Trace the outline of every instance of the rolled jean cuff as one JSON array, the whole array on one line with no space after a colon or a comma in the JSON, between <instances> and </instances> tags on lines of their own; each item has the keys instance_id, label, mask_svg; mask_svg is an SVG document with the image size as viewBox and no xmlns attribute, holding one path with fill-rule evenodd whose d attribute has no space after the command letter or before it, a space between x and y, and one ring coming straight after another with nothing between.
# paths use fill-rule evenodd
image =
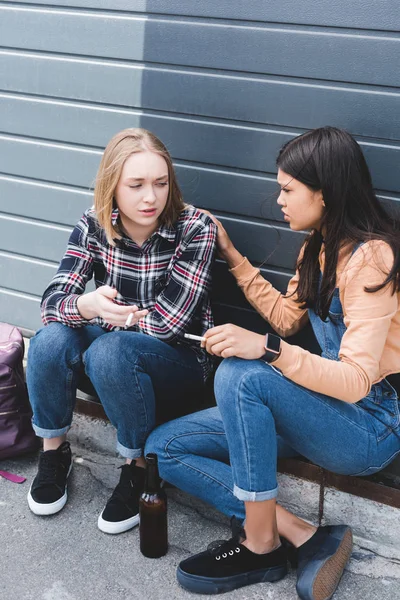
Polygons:
<instances>
[{"instance_id":1,"label":"rolled jean cuff","mask_svg":"<svg viewBox=\"0 0 400 600\"><path fill-rule=\"evenodd\" d=\"M131 449L124 446L119 442L117 440L117 445L116 447L117 451L123 458L132 459L140 458L143 454L144 453L143 449Z\"/></svg>"},{"instance_id":2,"label":"rolled jean cuff","mask_svg":"<svg viewBox=\"0 0 400 600\"><path fill-rule=\"evenodd\" d=\"M242 501L250 501L259 502L276 498L278 493L278 486L271 490L259 492L252 492L244 490L240 488L234 484L233 494L237 498Z\"/></svg>"},{"instance_id":3,"label":"rolled jean cuff","mask_svg":"<svg viewBox=\"0 0 400 600\"><path fill-rule=\"evenodd\" d=\"M35 433L38 437L41 437L46 439L50 439L61 436L67 433L70 428L70 425L67 426L60 429L46 429L39 427L33 423L32 422L32 427Z\"/></svg>"}]
</instances>

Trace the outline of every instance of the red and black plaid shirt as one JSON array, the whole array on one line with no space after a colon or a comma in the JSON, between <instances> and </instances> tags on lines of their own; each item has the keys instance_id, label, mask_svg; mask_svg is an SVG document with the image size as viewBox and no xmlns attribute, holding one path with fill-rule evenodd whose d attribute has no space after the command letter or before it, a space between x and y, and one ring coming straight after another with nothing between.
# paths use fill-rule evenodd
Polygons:
<instances>
[{"instance_id":1,"label":"red and black plaid shirt","mask_svg":"<svg viewBox=\"0 0 400 600\"><path fill-rule=\"evenodd\" d=\"M85 320L78 311L77 304L78 297L84 292L87 282L94 277L96 287L109 285L119 290L115 301L123 305L137 305L142 309L148 309L150 313L130 329L145 333L170 344L181 343L192 348L202 366L205 378L209 375L211 368L211 359L198 343L183 338L185 332L201 335L214 324L210 304L211 271L216 247L216 226L208 216L191 206L186 206L173 227L162 226L140 247L125 235L112 246L108 243L103 229L99 226L93 209L87 210L72 232L66 252L61 262L57 273L44 293L41 306L43 321L46 325L55 320L71 327L79 327L91 324L97 324L109 331L120 329L98 317L90 321ZM118 215L117 209L112 215L113 223L117 223Z\"/></svg>"}]
</instances>

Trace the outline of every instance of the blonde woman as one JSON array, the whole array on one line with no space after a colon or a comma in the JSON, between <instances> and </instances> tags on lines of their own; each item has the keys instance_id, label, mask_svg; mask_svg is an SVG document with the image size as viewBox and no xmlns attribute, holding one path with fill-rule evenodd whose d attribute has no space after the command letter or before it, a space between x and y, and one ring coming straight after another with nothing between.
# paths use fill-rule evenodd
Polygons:
<instances>
[{"instance_id":1,"label":"blonde woman","mask_svg":"<svg viewBox=\"0 0 400 600\"><path fill-rule=\"evenodd\" d=\"M71 425L77 387L93 386L111 422L117 430L117 450L127 461L121 468L120 481L98 520L99 529L113 535L130 529L138 523L138 502L144 483L143 449L147 436L155 426L156 416L164 420L188 411L188 399L195 397L211 369L210 358L198 343L185 339L184 333L201 334L213 326L209 297L217 228L210 218L193 207L184 205L169 153L161 141L148 131L141 129L127 129L114 136L107 146L101 161L94 192L94 208L87 210L71 234L66 252L55 276L44 293L41 306L44 327L32 338L29 354L27 380L33 412L33 425L37 435L44 439L38 471L28 495L29 508L37 515L55 514L63 508L67 500L67 478L71 469L71 450L65 436ZM85 293L86 284L93 277L96 289Z\"/></svg>"}]
</instances>

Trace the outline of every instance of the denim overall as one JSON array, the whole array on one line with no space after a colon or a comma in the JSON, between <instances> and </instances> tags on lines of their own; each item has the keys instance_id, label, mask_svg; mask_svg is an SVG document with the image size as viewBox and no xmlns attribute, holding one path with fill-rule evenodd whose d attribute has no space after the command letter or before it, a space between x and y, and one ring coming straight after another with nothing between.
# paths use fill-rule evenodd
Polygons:
<instances>
[{"instance_id":1,"label":"denim overall","mask_svg":"<svg viewBox=\"0 0 400 600\"><path fill-rule=\"evenodd\" d=\"M377 440L381 441L396 429L399 436L400 434L398 430L400 423L399 401L397 391L384 379L373 385L368 395L357 403L357 407L370 413L376 420ZM309 319L315 335L322 351L321 356L328 359L338 361L341 342L346 329L342 307L339 295L339 289L336 287L329 310L329 316L325 322L319 317L313 309L308 309ZM352 254L362 245L358 244L354 249Z\"/></svg>"},{"instance_id":2,"label":"denim overall","mask_svg":"<svg viewBox=\"0 0 400 600\"><path fill-rule=\"evenodd\" d=\"M249 360L234 357L223 360L216 373L214 385L217 406L165 424L151 434L146 445L146 452L157 452L161 476L178 487L213 505L225 514L245 518L243 501L262 501L274 498L278 493L277 472L277 457L302 456L328 470L339 474L364 476L373 474L387 466L400 452L400 417L397 393L386 380L374 384L366 397L356 403L348 403L301 386L283 375L279 369L260 360ZM324 322L313 310L309 310L309 317L324 358L337 361L342 338L346 330L338 289L336 289L330 307L329 318Z\"/></svg>"}]
</instances>

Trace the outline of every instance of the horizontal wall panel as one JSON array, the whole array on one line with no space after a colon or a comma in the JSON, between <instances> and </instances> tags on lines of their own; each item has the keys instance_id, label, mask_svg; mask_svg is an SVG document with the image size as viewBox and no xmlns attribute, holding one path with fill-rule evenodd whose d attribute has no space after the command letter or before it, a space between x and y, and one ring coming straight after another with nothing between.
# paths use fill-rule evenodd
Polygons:
<instances>
[{"instance_id":1,"label":"horizontal wall panel","mask_svg":"<svg viewBox=\"0 0 400 600\"><path fill-rule=\"evenodd\" d=\"M44 260L59 262L65 251L69 237L71 229L59 226L46 224L25 219L7 217L0 214L0 249L9 253L15 253Z\"/></svg>"},{"instance_id":2,"label":"horizontal wall panel","mask_svg":"<svg viewBox=\"0 0 400 600\"><path fill-rule=\"evenodd\" d=\"M186 20L172 19L167 20L141 16L125 16L103 13L20 8L2 5L0 9L0 37L3 47L26 49L164 63L271 74L393 86L400 85L400 71L392 66L400 63L400 36L393 34L377 34L346 32L337 32L333 29L323 31L286 25L266 26L229 25Z\"/></svg>"},{"instance_id":3,"label":"horizontal wall panel","mask_svg":"<svg viewBox=\"0 0 400 600\"><path fill-rule=\"evenodd\" d=\"M282 267L288 269L293 269L295 265L298 254L305 237L303 233L292 231L286 227L274 226L226 217L220 217L221 221L228 232L235 246L252 261L259 263L265 262L271 266Z\"/></svg>"},{"instance_id":4,"label":"horizontal wall panel","mask_svg":"<svg viewBox=\"0 0 400 600\"><path fill-rule=\"evenodd\" d=\"M0 310L1 320L22 328L33 330L39 329L42 325L40 314L40 298L6 290L0 288Z\"/></svg>"},{"instance_id":5,"label":"horizontal wall panel","mask_svg":"<svg viewBox=\"0 0 400 600\"><path fill-rule=\"evenodd\" d=\"M183 4L182 0L111 0L41 0L24 0L25 4L61 6L145 13L158 13L170 15L182 15L228 19L249 20L270 22L308 24L325 26L366 28L388 30L396 30L400 28L400 22L397 0L354 0L350 3L346 0L321 0L317 3L313 0L304 0L300 3L295 3L291 0L281 0L277 2L267 2L263 0L254 0L245 3L241 0L201 0L186 0ZM3 0L9 4L16 4L10 0Z\"/></svg>"},{"instance_id":6,"label":"horizontal wall panel","mask_svg":"<svg viewBox=\"0 0 400 600\"><path fill-rule=\"evenodd\" d=\"M72 147L49 143L40 143L35 141L9 138L0 135L0 145L1 167L5 174L15 175L29 178L40 179L57 183L75 185L89 188L93 184L102 153L100 150L92 150Z\"/></svg>"},{"instance_id":7,"label":"horizontal wall panel","mask_svg":"<svg viewBox=\"0 0 400 600\"><path fill-rule=\"evenodd\" d=\"M0 212L67 225L72 226L77 222L85 210L93 204L93 197L90 192L43 183L5 177L0 175Z\"/></svg>"},{"instance_id":8,"label":"horizontal wall panel","mask_svg":"<svg viewBox=\"0 0 400 600\"><path fill-rule=\"evenodd\" d=\"M0 99L0 130L12 134L39 136L53 140L104 147L112 135L123 128L140 126L151 130L166 143L174 159L271 173L276 170L275 160L281 146L294 137L297 133L259 127L242 126L217 122L161 116L120 109L103 109L91 106L64 102L56 103L34 99L12 99L3 95ZM99 150L61 148L48 144L48 165L53 172L52 178L40 175L45 170L47 161L40 163L37 158L34 165L21 164L18 172L9 170L8 165L14 157L5 155L3 173L25 175L34 178L44 179L60 183L68 183L88 187L92 185L101 155ZM360 141L371 170L375 187L381 190L394 191L400 190L400 177L399 162L400 146L393 143ZM75 181L72 160L61 166L68 172L59 175L50 164L67 151L79 153L79 166ZM11 145L16 143L28 146L34 142L8 141Z\"/></svg>"},{"instance_id":9,"label":"horizontal wall panel","mask_svg":"<svg viewBox=\"0 0 400 600\"><path fill-rule=\"evenodd\" d=\"M222 304L226 302L228 298L231 305L248 309L252 307L247 301L243 293L237 284L235 279L229 271L227 264L221 260L217 260L214 266L213 272L212 301ZM261 271L262 276L272 283L273 286L283 292L287 291L287 286L290 279L291 275L263 267Z\"/></svg>"},{"instance_id":10,"label":"horizontal wall panel","mask_svg":"<svg viewBox=\"0 0 400 600\"><path fill-rule=\"evenodd\" d=\"M24 55L2 51L0 55L1 86L5 91L35 94L117 105L252 122L280 126L290 126L304 129L318 127L328 124L345 128L355 135L384 137L388 139L400 139L400 91L387 92L365 87L342 86L295 82L283 79L275 80L244 76L237 76L152 68L123 63L103 62L45 55Z\"/></svg>"},{"instance_id":11,"label":"horizontal wall panel","mask_svg":"<svg viewBox=\"0 0 400 600\"><path fill-rule=\"evenodd\" d=\"M0 275L1 287L13 290L18 290L23 293L41 296L55 273L57 269L57 265L13 255L0 252Z\"/></svg>"},{"instance_id":12,"label":"horizontal wall panel","mask_svg":"<svg viewBox=\"0 0 400 600\"><path fill-rule=\"evenodd\" d=\"M275 176L268 177L254 176L231 171L223 171L215 169L209 169L178 164L176 170L178 181L186 201L198 207L210 210L234 213L240 215L284 222L282 210L277 202L279 188Z\"/></svg>"}]
</instances>

